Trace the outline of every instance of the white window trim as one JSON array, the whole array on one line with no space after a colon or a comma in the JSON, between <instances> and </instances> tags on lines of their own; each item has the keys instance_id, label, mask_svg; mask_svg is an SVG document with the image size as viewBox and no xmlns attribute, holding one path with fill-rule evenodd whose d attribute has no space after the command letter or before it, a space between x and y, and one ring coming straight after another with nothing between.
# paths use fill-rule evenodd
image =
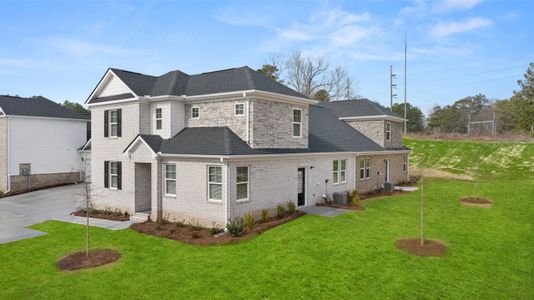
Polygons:
<instances>
[{"instance_id":1,"label":"white window trim","mask_svg":"<svg viewBox=\"0 0 534 300\"><path fill-rule=\"evenodd\" d=\"M332 173L333 177L332 179L333 185L345 184L347 181L347 175L346 171L347 167L347 161L346 159L342 159L340 160L335 160L332 162L332 168L333 166L335 161L337 161L338 165L338 171L334 171L333 168L332 169ZM341 170L342 172L341 165L341 161L345 161L345 167L343 170L345 173L345 179L344 181L340 181L341 177ZM338 175L338 180L336 183L334 180L334 173L337 173Z\"/></svg>"},{"instance_id":2,"label":"white window trim","mask_svg":"<svg viewBox=\"0 0 534 300\"><path fill-rule=\"evenodd\" d=\"M108 125L109 137L112 138L118 138L118 123L119 125L118 119L116 122L112 122L112 117L111 119L112 112L116 112L117 114L117 120L118 118L118 109L114 109L116 110L109 110L108 112L109 116L108 114L109 123ZM117 131L116 135L113 135L112 130L112 125L116 125L117 127Z\"/></svg>"},{"instance_id":3,"label":"white window trim","mask_svg":"<svg viewBox=\"0 0 534 300\"><path fill-rule=\"evenodd\" d=\"M250 200L250 167L248 166L237 166L236 169L236 203L240 203L249 202ZM237 182L237 168L239 168L240 167L246 167L247 169L247 181L245 182ZM247 185L247 198L239 199L237 199L237 185L240 184L244 184L246 183Z\"/></svg>"},{"instance_id":4,"label":"white window trim","mask_svg":"<svg viewBox=\"0 0 534 300\"><path fill-rule=\"evenodd\" d=\"M403 173L407 173L408 169L408 156L406 155L404 156L403 157Z\"/></svg>"},{"instance_id":5,"label":"white window trim","mask_svg":"<svg viewBox=\"0 0 534 300\"><path fill-rule=\"evenodd\" d=\"M200 110L199 106L192 106L191 109L191 119L199 119L200 115ZM193 110L196 109L198 110L198 114L195 118L193 115Z\"/></svg>"},{"instance_id":6,"label":"white window trim","mask_svg":"<svg viewBox=\"0 0 534 300\"><path fill-rule=\"evenodd\" d=\"M224 174L222 173L223 169L223 165L215 165L211 164L213 165L207 165L206 169L207 181L207 194L208 202L213 203L217 203L219 204L223 202L224 194L225 194L224 190L224 186L223 184L224 180L223 178ZM209 179L209 168L212 167L220 167L221 169L221 182L210 182ZM210 196L210 184L217 184L221 185L221 199L211 199Z\"/></svg>"},{"instance_id":7,"label":"white window trim","mask_svg":"<svg viewBox=\"0 0 534 300\"><path fill-rule=\"evenodd\" d=\"M113 180L112 182L112 177L115 176L117 177L117 184L118 182L118 173L114 174L112 172L112 164L116 164L119 162L115 161L110 161L108 162L109 166L108 168L109 170L108 178L109 182L109 189L116 190L118 190L118 183L116 187L114 187L112 186ZM118 171L118 164L117 166L117 173Z\"/></svg>"},{"instance_id":8,"label":"white window trim","mask_svg":"<svg viewBox=\"0 0 534 300\"><path fill-rule=\"evenodd\" d=\"M240 117L244 117L246 114L246 104L241 102L239 103L235 103L234 106L234 116ZM237 114L237 109L236 109L238 105L243 105L243 113L241 114Z\"/></svg>"},{"instance_id":9,"label":"white window trim","mask_svg":"<svg viewBox=\"0 0 534 300\"><path fill-rule=\"evenodd\" d=\"M386 129L385 127L386 139L387 141L391 141L392 134L391 129L391 122L386 122ZM388 129L389 126L389 131Z\"/></svg>"},{"instance_id":10,"label":"white window trim","mask_svg":"<svg viewBox=\"0 0 534 300\"><path fill-rule=\"evenodd\" d=\"M163 109L160 107L156 107L155 112L155 129L158 130L162 130L163 128ZM162 122L161 123L161 128L158 128L158 121ZM158 108L160 111L160 116L158 119Z\"/></svg>"},{"instance_id":11,"label":"white window trim","mask_svg":"<svg viewBox=\"0 0 534 300\"><path fill-rule=\"evenodd\" d=\"M169 164L169 166L171 165L175 167L175 177L177 177L176 174L176 164L170 164L172 163L166 164L168 163L164 164L163 173L164 171L164 179L165 183L164 186L165 196L170 197L176 197L177 193L176 192L176 178L172 179L168 179L167 176L167 171L166 169ZM171 181L171 180L175 182L175 193L173 194L168 194L167 191L167 181Z\"/></svg>"},{"instance_id":12,"label":"white window trim","mask_svg":"<svg viewBox=\"0 0 534 300\"><path fill-rule=\"evenodd\" d=\"M302 136L302 117L303 119L302 109L294 108L293 107L291 116L292 118L292 128L291 126L292 136L295 138L301 138ZM295 122L294 113L296 111L300 111L300 122ZM299 124L299 134L298 136L294 135L294 126L295 124Z\"/></svg>"},{"instance_id":13,"label":"white window trim","mask_svg":"<svg viewBox=\"0 0 534 300\"><path fill-rule=\"evenodd\" d=\"M366 180L366 158L364 157L360 158L359 159L359 172L360 180L362 181ZM361 171L363 170L363 176L361 176ZM361 162L363 162L363 168L361 166Z\"/></svg>"}]
</instances>

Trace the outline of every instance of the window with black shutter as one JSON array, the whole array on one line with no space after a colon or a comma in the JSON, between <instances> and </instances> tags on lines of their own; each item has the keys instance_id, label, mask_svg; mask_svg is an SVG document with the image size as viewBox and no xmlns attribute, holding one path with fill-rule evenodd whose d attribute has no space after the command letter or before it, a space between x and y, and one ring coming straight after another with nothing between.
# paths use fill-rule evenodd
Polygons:
<instances>
[{"instance_id":1,"label":"window with black shutter","mask_svg":"<svg viewBox=\"0 0 534 300\"><path fill-rule=\"evenodd\" d=\"M109 161L104 161L104 186L105 188L109 188Z\"/></svg>"},{"instance_id":2,"label":"window with black shutter","mask_svg":"<svg viewBox=\"0 0 534 300\"><path fill-rule=\"evenodd\" d=\"M109 135L109 110L105 110L104 113L104 137L108 137Z\"/></svg>"}]
</instances>

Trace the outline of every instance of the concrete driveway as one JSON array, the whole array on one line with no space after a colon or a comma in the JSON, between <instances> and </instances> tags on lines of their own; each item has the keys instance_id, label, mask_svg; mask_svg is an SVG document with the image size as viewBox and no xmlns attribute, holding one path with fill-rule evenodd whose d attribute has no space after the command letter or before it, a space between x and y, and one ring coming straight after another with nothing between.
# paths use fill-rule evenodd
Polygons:
<instances>
[{"instance_id":1,"label":"concrete driveway","mask_svg":"<svg viewBox=\"0 0 534 300\"><path fill-rule=\"evenodd\" d=\"M46 233L26 228L25 227L52 219L63 219L69 217L70 213L74 211L78 208L85 207L83 193L85 192L83 184L76 184L46 189L0 199L0 244L42 235Z\"/></svg>"}]
</instances>

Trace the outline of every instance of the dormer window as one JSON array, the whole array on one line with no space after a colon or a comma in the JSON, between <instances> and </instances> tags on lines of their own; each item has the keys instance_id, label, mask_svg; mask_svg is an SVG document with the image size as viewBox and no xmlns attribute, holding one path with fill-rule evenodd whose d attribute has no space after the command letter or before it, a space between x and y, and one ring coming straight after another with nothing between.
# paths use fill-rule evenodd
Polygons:
<instances>
[{"instance_id":1,"label":"dormer window","mask_svg":"<svg viewBox=\"0 0 534 300\"><path fill-rule=\"evenodd\" d=\"M390 122L386 122L385 127L386 125L386 129L385 131L386 135L386 139L387 141L391 141L391 124Z\"/></svg>"},{"instance_id":2,"label":"dormer window","mask_svg":"<svg viewBox=\"0 0 534 300\"><path fill-rule=\"evenodd\" d=\"M196 106L191 108L191 119L192 117L194 119L199 118L199 107Z\"/></svg>"},{"instance_id":3,"label":"dormer window","mask_svg":"<svg viewBox=\"0 0 534 300\"><path fill-rule=\"evenodd\" d=\"M245 115L245 104L243 103L237 103L234 108L235 114L235 116L241 116Z\"/></svg>"},{"instance_id":4,"label":"dormer window","mask_svg":"<svg viewBox=\"0 0 534 300\"><path fill-rule=\"evenodd\" d=\"M293 137L301 137L302 135L302 110L298 109L293 109Z\"/></svg>"},{"instance_id":5,"label":"dormer window","mask_svg":"<svg viewBox=\"0 0 534 300\"><path fill-rule=\"evenodd\" d=\"M156 130L161 130L162 128L162 108L156 108L155 114L156 126Z\"/></svg>"}]
</instances>

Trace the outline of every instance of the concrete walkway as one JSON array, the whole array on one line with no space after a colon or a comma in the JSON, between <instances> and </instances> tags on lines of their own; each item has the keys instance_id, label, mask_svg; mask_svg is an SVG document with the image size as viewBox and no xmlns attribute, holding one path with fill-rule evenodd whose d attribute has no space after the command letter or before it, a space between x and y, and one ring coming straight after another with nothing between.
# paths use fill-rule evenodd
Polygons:
<instances>
[{"instance_id":1,"label":"concrete walkway","mask_svg":"<svg viewBox=\"0 0 534 300\"><path fill-rule=\"evenodd\" d=\"M349 212L349 210L338 208L329 207L323 206L306 206L298 209L308 214L321 216L328 217L335 217L344 213Z\"/></svg>"},{"instance_id":2,"label":"concrete walkway","mask_svg":"<svg viewBox=\"0 0 534 300\"><path fill-rule=\"evenodd\" d=\"M84 194L85 190L83 184L58 187L36 191L4 198L0 198L0 244L34 237L46 234L47 233L27 228L26 227L49 220L58 220L78 224L85 224L85 218L72 216L69 214L80 208L85 207ZM129 221L123 222L95 219L90 219L90 225L115 230L126 228L132 224Z\"/></svg>"}]
</instances>

